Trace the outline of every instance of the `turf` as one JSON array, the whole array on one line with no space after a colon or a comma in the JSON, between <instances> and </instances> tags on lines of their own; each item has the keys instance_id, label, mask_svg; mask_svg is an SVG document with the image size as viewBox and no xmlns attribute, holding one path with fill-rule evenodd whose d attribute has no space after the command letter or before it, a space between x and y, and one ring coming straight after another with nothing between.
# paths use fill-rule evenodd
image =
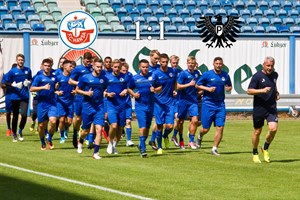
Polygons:
<instances>
[{"instance_id":1,"label":"turf","mask_svg":"<svg viewBox=\"0 0 300 200\"><path fill-rule=\"evenodd\" d=\"M271 163L254 164L251 159L251 144L252 122L248 120L227 120L224 136L219 149L221 156L217 157L210 155L214 132L214 128L204 137L203 148L199 150L180 150L172 144L170 149L164 150L164 154L159 156L148 146L148 158L144 159L140 157L136 147L126 147L124 138L118 147L119 155L107 155L106 150L106 144L102 142L100 152L102 160L95 160L91 159L92 151L84 147L83 153L79 155L73 147L70 139L64 144L59 144L59 133L54 136L55 150L41 151L38 135L29 132L29 124L25 129L23 142L12 143L11 138L5 136L6 127L4 122L0 123L0 162L24 168L80 181L154 199L299 199L300 195L299 185L300 179L300 160L299 149L300 121L299 120L283 120L279 122L279 130L274 141L270 147ZM124 196L66 182L23 172L0 166L0 189L1 199L133 199ZM138 131L136 122L133 122L133 141L138 144L137 138ZM266 127L261 137L261 146L263 143L266 131Z\"/></svg>"}]
</instances>

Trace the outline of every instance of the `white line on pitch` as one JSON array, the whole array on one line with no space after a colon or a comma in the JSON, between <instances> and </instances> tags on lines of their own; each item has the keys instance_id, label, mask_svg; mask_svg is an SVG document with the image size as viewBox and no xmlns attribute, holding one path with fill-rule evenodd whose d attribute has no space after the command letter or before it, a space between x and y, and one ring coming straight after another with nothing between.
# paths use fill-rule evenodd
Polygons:
<instances>
[{"instance_id":1,"label":"white line on pitch","mask_svg":"<svg viewBox=\"0 0 300 200\"><path fill-rule=\"evenodd\" d=\"M145 200L151 200L153 199L149 198L124 192L108 188L91 184L83 182L70 179L53 175L41 172L31 170L15 166L3 163L0 162L0 166L15 169L21 171L30 173L42 176L60 180L83 186L89 187L104 191L121 195L138 199Z\"/></svg>"}]
</instances>

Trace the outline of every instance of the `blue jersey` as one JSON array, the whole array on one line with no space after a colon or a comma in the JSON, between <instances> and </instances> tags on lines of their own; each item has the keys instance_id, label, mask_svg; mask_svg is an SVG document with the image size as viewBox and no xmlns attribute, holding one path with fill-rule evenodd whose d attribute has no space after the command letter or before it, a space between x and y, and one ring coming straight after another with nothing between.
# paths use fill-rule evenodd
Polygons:
<instances>
[{"instance_id":1,"label":"blue jersey","mask_svg":"<svg viewBox=\"0 0 300 200\"><path fill-rule=\"evenodd\" d=\"M5 97L6 99L10 99L12 92L12 87L8 85L6 85L5 92ZM8 74L7 73L3 75L2 79L1 84L6 84L4 83L9 82L7 80Z\"/></svg>"},{"instance_id":2,"label":"blue jersey","mask_svg":"<svg viewBox=\"0 0 300 200\"><path fill-rule=\"evenodd\" d=\"M116 76L112 73L108 73L110 74L106 74L106 76L108 80L107 92L111 93L112 92L116 93L114 97L107 97L107 106L113 108L117 109L121 109L126 107L126 102L128 97L127 96L129 95L123 96L118 95L125 89L127 89L128 80L128 76L124 74L120 73L119 76Z\"/></svg>"},{"instance_id":3,"label":"blue jersey","mask_svg":"<svg viewBox=\"0 0 300 200\"><path fill-rule=\"evenodd\" d=\"M43 74L38 74L33 81L32 86L38 87L48 85L46 84L50 84L50 89L48 90L43 89L43 90L38 91L37 94L36 98L38 101L39 102L44 102L49 104L56 105L56 97L54 91L55 93L55 84L57 83L57 79L55 75L51 74L48 76L47 76Z\"/></svg>"},{"instance_id":4,"label":"blue jersey","mask_svg":"<svg viewBox=\"0 0 300 200\"><path fill-rule=\"evenodd\" d=\"M178 91L180 91L179 95L179 98L180 102L188 104L189 103L196 103L198 102L197 97L197 89L194 87L196 86L190 86L188 87ZM181 84L185 84L189 83L193 80L197 83L200 77L200 74L198 70L194 70L194 71L192 74L188 69L181 72L177 80L178 83Z\"/></svg>"},{"instance_id":5,"label":"blue jersey","mask_svg":"<svg viewBox=\"0 0 300 200\"><path fill-rule=\"evenodd\" d=\"M26 67L24 67L21 69L17 68L19 67L13 67L7 74L6 83L12 83L14 82L18 83L22 82L22 85L25 79L26 79L30 81L32 80L32 74L30 69ZM24 84L21 89L14 87L12 87L11 100L17 100L28 99L29 97L29 87L25 87Z\"/></svg>"},{"instance_id":6,"label":"blue jersey","mask_svg":"<svg viewBox=\"0 0 300 200\"><path fill-rule=\"evenodd\" d=\"M215 104L219 105L220 103L224 105L225 93L225 85L232 86L231 80L228 73L222 70L220 74L215 74L214 70L210 70L206 72L200 77L200 78L197 83L197 85L202 85L208 87L216 87L215 91L213 92L204 91L203 94L203 100L202 100L204 104L211 104L212 106Z\"/></svg>"},{"instance_id":7,"label":"blue jersey","mask_svg":"<svg viewBox=\"0 0 300 200\"><path fill-rule=\"evenodd\" d=\"M61 103L61 104L65 106L69 106L69 105L73 104L74 100L74 96L71 92L76 88L74 86L69 84L68 82L70 78L69 76L65 76L64 74L59 74L61 75L57 75L58 89L56 90L61 91L63 91L63 95L57 95L57 101Z\"/></svg>"},{"instance_id":8,"label":"blue jersey","mask_svg":"<svg viewBox=\"0 0 300 200\"><path fill-rule=\"evenodd\" d=\"M158 64L154 65L156 66L151 66L149 63L149 68L148 69L149 73L151 73L160 68L160 65ZM139 73L139 72L138 71L138 73Z\"/></svg>"},{"instance_id":9,"label":"blue jersey","mask_svg":"<svg viewBox=\"0 0 300 200\"><path fill-rule=\"evenodd\" d=\"M63 68L59 68L55 70L55 72L56 76L57 76L63 73Z\"/></svg>"},{"instance_id":10,"label":"blue jersey","mask_svg":"<svg viewBox=\"0 0 300 200\"><path fill-rule=\"evenodd\" d=\"M112 73L112 69L108 70L104 69L102 71L106 73L104 74L111 73Z\"/></svg>"},{"instance_id":11,"label":"blue jersey","mask_svg":"<svg viewBox=\"0 0 300 200\"><path fill-rule=\"evenodd\" d=\"M135 107L137 107L140 109L145 110L149 110L153 108L154 106L154 93L150 91L150 87L152 86L155 88L160 86L161 85L158 79L158 77L150 73L149 73L145 76L143 76L139 74L134 75L132 79L130 80L128 84L128 88L135 90L140 94L140 97L137 99L135 99Z\"/></svg>"},{"instance_id":12,"label":"blue jersey","mask_svg":"<svg viewBox=\"0 0 300 200\"><path fill-rule=\"evenodd\" d=\"M71 73L70 78L76 81L80 81L79 80L83 75L88 74L92 72L92 67L90 66L86 67L83 65L79 65L77 66L73 69ZM82 95L78 94L77 93L76 98L81 98L81 99L83 98Z\"/></svg>"},{"instance_id":13,"label":"blue jersey","mask_svg":"<svg viewBox=\"0 0 300 200\"><path fill-rule=\"evenodd\" d=\"M51 69L50 75L51 74L54 76L58 75L56 74L56 70L55 69ZM39 70L35 76L38 75L42 74L45 72L43 70Z\"/></svg>"},{"instance_id":14,"label":"blue jersey","mask_svg":"<svg viewBox=\"0 0 300 200\"><path fill-rule=\"evenodd\" d=\"M85 91L89 91L91 88L93 92L93 94L91 97L84 95L84 103L93 107L98 107L102 105L103 105L103 93L104 91L107 87L107 78L105 77L105 73L100 73L100 75L96 77L92 73L82 76L79 80L78 86L81 90Z\"/></svg>"},{"instance_id":15,"label":"blue jersey","mask_svg":"<svg viewBox=\"0 0 300 200\"><path fill-rule=\"evenodd\" d=\"M129 95L127 95L127 100L126 101L127 105L131 107L132 105L131 100L131 96ZM124 74L127 75L128 81L130 81L132 79L133 75L131 72L126 73L128 74Z\"/></svg>"},{"instance_id":16,"label":"blue jersey","mask_svg":"<svg viewBox=\"0 0 300 200\"><path fill-rule=\"evenodd\" d=\"M165 72L161 71L161 69L159 68L152 73L156 76L157 76L162 86L162 90L160 93L156 93L155 96L155 102L159 104L172 105L174 105L175 101L175 99L173 96L174 85L176 81L176 72L173 68L169 67L168 66L168 70Z\"/></svg>"}]
</instances>

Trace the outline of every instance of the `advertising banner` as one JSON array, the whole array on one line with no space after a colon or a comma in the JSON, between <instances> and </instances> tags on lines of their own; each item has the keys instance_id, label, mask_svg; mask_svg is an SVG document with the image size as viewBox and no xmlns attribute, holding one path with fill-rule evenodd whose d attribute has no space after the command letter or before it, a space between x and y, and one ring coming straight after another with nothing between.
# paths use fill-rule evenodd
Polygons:
<instances>
[{"instance_id":1,"label":"advertising banner","mask_svg":"<svg viewBox=\"0 0 300 200\"><path fill-rule=\"evenodd\" d=\"M114 38L102 36L98 38L88 50L102 58L109 56L113 58L125 58L130 67L130 70L134 75L138 69L138 61L143 58L149 59L149 51L153 49L157 49L162 53L166 53L170 56L174 54L180 56L180 67L186 70L186 58L191 55L196 57L201 73L211 69L214 57L219 56L223 57L225 66L224 70L228 71L233 83L233 87L232 94L245 94L249 83L252 76L256 71L261 69L265 56L270 56L274 57L276 61L275 66L276 71L279 73L278 88L281 94L289 94L289 40L282 38L275 38L269 39L265 37L263 38L239 39L229 48L208 48L200 39L194 38L183 38L175 37L170 38L166 37L166 40L160 40L154 37L148 41L145 36L142 40L134 40L134 36ZM61 56L65 56L69 59L75 60L77 63L81 63L81 57L86 50L70 50L61 42L57 36L31 36L31 66L34 75L38 71L42 58L51 57L56 61L54 68L57 68L57 62Z\"/></svg>"}]
</instances>

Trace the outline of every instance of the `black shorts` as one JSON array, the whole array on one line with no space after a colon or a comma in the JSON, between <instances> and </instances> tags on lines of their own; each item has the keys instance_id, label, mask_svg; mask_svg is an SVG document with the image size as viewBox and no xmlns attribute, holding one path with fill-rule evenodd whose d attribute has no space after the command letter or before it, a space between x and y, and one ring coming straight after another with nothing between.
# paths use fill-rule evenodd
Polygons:
<instances>
[{"instance_id":1,"label":"black shorts","mask_svg":"<svg viewBox=\"0 0 300 200\"><path fill-rule=\"evenodd\" d=\"M264 126L264 120L266 119L267 122L278 122L278 115L277 110L276 108L272 108L256 107L253 111L253 124L254 128L260 128Z\"/></svg>"}]
</instances>

